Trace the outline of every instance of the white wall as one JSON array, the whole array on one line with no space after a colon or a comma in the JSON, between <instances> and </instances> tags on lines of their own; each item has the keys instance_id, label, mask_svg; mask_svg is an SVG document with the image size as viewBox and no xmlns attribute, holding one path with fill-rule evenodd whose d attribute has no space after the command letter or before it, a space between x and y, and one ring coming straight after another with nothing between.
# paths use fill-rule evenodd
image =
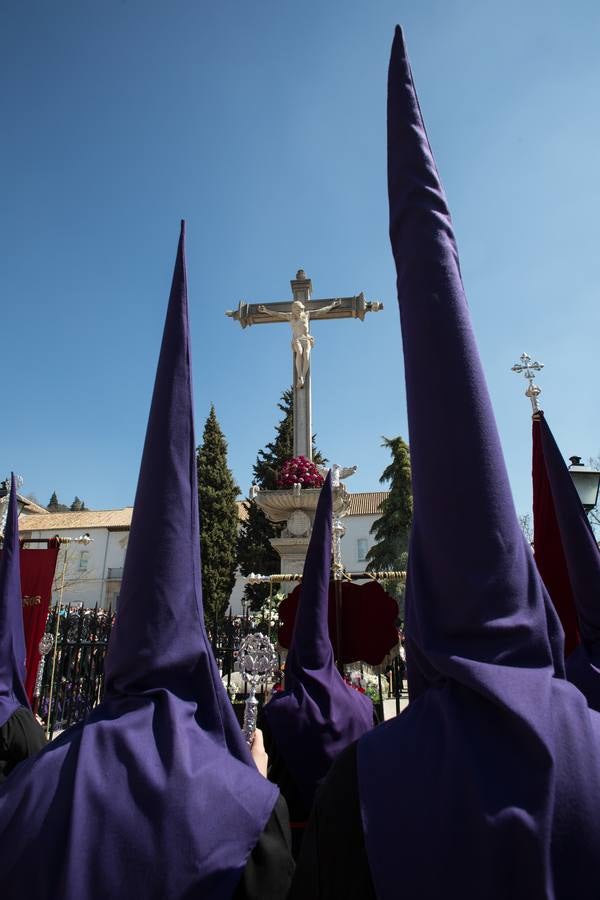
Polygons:
<instances>
[{"instance_id":1,"label":"white wall","mask_svg":"<svg viewBox=\"0 0 600 900\"><path fill-rule=\"evenodd\" d=\"M90 543L86 545L74 542L61 545L58 557L52 597L52 604L59 599L63 568L66 557L65 584L63 603L82 604L87 607L100 606L108 606L112 600L114 606L114 594L118 593L118 581L108 580L109 568L119 570L123 568L128 537L128 531L110 531L106 528L96 528L90 527L87 532L92 539ZM81 529L60 529L60 537L76 539L82 535ZM37 530L30 535L34 538L53 538L57 530L49 531Z\"/></svg>"},{"instance_id":2,"label":"white wall","mask_svg":"<svg viewBox=\"0 0 600 900\"><path fill-rule=\"evenodd\" d=\"M57 601L65 551L67 555L67 563L64 598L65 603L81 603L87 607L116 605L120 584L120 573L123 569L129 531L109 531L106 527L98 528L89 527L89 532L92 542L87 545L74 543L62 545L58 559L52 603ZM358 558L358 542L360 538L367 541L367 549L374 544L373 536L368 533L378 515L364 516L350 516L342 519L346 532L341 542L343 565L348 572L360 572L365 570L367 562ZM230 604L234 615L243 613L241 601L245 585L245 579L238 575L231 595ZM60 537L78 538L81 534L81 529L60 529ZM32 531L32 538L53 538L57 531Z\"/></svg>"}]
</instances>

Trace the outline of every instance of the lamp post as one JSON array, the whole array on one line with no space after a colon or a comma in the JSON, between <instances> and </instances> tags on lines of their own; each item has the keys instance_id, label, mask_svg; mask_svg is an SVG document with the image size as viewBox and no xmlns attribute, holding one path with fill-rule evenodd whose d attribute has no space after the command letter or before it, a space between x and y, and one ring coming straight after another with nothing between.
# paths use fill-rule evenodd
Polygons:
<instances>
[{"instance_id":1,"label":"lamp post","mask_svg":"<svg viewBox=\"0 0 600 900\"><path fill-rule=\"evenodd\" d=\"M578 494L585 511L588 513L597 505L600 486L600 472L589 467L582 465L580 456L571 456L570 459L569 471Z\"/></svg>"}]
</instances>

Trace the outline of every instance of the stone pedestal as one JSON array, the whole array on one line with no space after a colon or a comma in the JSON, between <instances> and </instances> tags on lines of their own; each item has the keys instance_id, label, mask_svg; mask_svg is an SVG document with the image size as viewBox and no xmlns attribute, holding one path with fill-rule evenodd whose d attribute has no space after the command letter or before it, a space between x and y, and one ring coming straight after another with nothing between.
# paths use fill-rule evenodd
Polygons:
<instances>
[{"instance_id":1,"label":"stone pedestal","mask_svg":"<svg viewBox=\"0 0 600 900\"><path fill-rule=\"evenodd\" d=\"M281 562L280 573L285 574L302 574L318 500L321 489L302 488L295 486L294 488L272 491L258 491L255 496L256 501L271 522L278 523L285 522L285 526L280 537L271 539L271 544L280 557ZM333 516L342 516L347 513L349 506L349 496L344 483L333 487ZM281 584L282 591L288 593L295 587L294 583Z\"/></svg>"}]
</instances>

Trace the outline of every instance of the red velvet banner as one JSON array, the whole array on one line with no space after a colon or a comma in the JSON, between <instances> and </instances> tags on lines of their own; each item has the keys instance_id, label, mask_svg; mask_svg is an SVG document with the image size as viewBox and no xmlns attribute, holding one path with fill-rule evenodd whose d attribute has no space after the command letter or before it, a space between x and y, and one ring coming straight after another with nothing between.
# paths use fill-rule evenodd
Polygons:
<instances>
[{"instance_id":1,"label":"red velvet banner","mask_svg":"<svg viewBox=\"0 0 600 900\"><path fill-rule=\"evenodd\" d=\"M395 624L398 616L398 607L396 601L386 593L379 583L374 581L361 585L342 581L342 662L347 663L361 661L377 666L398 642L398 632ZM287 649L291 639L301 587L299 584L281 603L278 608L280 623L278 638L280 645ZM336 618L335 587L332 581L329 591L328 620L329 634L335 653L336 639Z\"/></svg>"},{"instance_id":2,"label":"red velvet banner","mask_svg":"<svg viewBox=\"0 0 600 900\"><path fill-rule=\"evenodd\" d=\"M579 636L577 615L554 507L552 494L545 467L539 422L534 418L532 429L532 445L533 449L532 462L534 545L535 558L538 570L555 607L565 633L565 657L569 656L580 640Z\"/></svg>"},{"instance_id":3,"label":"red velvet banner","mask_svg":"<svg viewBox=\"0 0 600 900\"><path fill-rule=\"evenodd\" d=\"M39 643L45 628L49 610L53 582L60 544L55 540L48 540L47 549L25 549L21 546L20 555L21 581L21 590L23 601L23 613L27 666L25 688L31 703L40 658Z\"/></svg>"}]
</instances>

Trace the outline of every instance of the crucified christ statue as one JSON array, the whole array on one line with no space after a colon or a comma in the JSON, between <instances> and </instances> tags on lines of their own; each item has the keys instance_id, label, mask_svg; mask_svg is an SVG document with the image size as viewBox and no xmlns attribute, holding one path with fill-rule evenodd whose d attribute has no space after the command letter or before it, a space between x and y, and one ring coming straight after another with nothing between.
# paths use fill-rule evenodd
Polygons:
<instances>
[{"instance_id":1,"label":"crucified christ statue","mask_svg":"<svg viewBox=\"0 0 600 900\"><path fill-rule=\"evenodd\" d=\"M258 305L258 312L276 320L290 322L292 330L292 340L291 344L294 354L295 365L298 387L303 388L310 364L310 354L315 339L309 332L310 314L302 301L294 300L291 305L291 313L274 312L262 304ZM333 302L325 306L314 309L312 313L315 318L322 314L326 314L341 304L341 300L334 300Z\"/></svg>"}]
</instances>

